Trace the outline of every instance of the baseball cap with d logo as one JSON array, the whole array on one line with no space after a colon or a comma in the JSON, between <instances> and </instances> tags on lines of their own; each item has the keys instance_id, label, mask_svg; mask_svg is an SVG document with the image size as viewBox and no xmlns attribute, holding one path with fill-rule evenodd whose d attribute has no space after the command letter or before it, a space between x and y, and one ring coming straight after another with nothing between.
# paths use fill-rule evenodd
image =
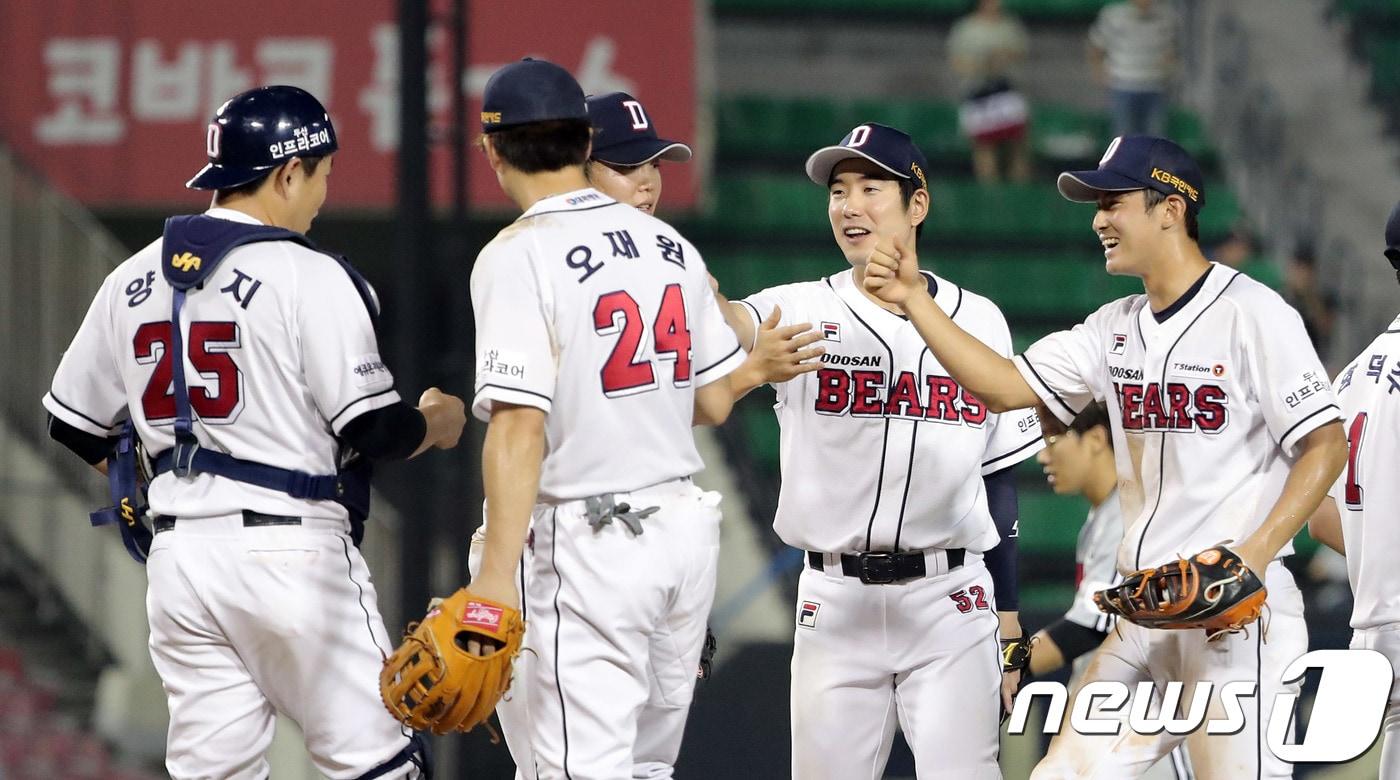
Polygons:
<instances>
[{"instance_id":1,"label":"baseball cap with d logo","mask_svg":"<svg viewBox=\"0 0 1400 780\"><path fill-rule=\"evenodd\" d=\"M683 162L691 159L692 149L682 142L659 138L648 113L641 103L625 92L614 92L609 94L587 97L587 109L593 132L592 158L616 165L637 166L658 158L669 161Z\"/></svg>"},{"instance_id":2,"label":"baseball cap with d logo","mask_svg":"<svg viewBox=\"0 0 1400 780\"><path fill-rule=\"evenodd\" d=\"M1168 139L1145 136L1123 136L1113 140L1096 170L1063 172L1058 176L1057 189L1068 200L1079 202L1095 202L1102 193L1153 189L1164 194L1181 196L1192 213L1199 212L1205 201L1203 178L1198 165L1186 151Z\"/></svg>"},{"instance_id":3,"label":"baseball cap with d logo","mask_svg":"<svg viewBox=\"0 0 1400 780\"><path fill-rule=\"evenodd\" d=\"M858 157L866 159L902 179L911 179L921 188L928 189L927 173L928 161L908 134L888 126L876 123L866 123L856 127L844 137L839 145L825 147L814 152L806 162L806 172L813 183L828 187L834 167L844 160Z\"/></svg>"}]
</instances>

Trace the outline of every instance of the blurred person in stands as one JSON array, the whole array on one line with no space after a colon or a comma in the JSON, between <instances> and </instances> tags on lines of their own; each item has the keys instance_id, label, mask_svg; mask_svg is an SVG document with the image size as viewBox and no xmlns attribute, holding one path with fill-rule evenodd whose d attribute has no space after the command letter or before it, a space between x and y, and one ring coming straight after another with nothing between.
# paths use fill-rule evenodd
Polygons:
<instances>
[{"instance_id":1,"label":"blurred person in stands","mask_svg":"<svg viewBox=\"0 0 1400 780\"><path fill-rule=\"evenodd\" d=\"M1286 301L1300 312L1306 332L1325 363L1333 331L1338 300L1335 291L1322 288L1316 273L1316 259L1314 250L1310 242L1300 242L1294 249L1284 272L1284 283L1281 293Z\"/></svg>"},{"instance_id":2,"label":"blurred person in stands","mask_svg":"<svg viewBox=\"0 0 1400 780\"><path fill-rule=\"evenodd\" d=\"M1175 8L1162 0L1126 0L1107 5L1101 10L1089 33L1089 58L1096 80L1108 87L1115 137L1139 134L1158 136L1166 135L1167 92L1178 63L1179 20Z\"/></svg>"},{"instance_id":3,"label":"blurred person in stands","mask_svg":"<svg viewBox=\"0 0 1400 780\"><path fill-rule=\"evenodd\" d=\"M1283 280L1277 266L1266 258L1260 255L1258 244L1249 228L1244 225L1236 225L1227 238L1206 252L1207 258L1241 272L1277 291L1283 286Z\"/></svg>"},{"instance_id":4,"label":"blurred person in stands","mask_svg":"<svg viewBox=\"0 0 1400 780\"><path fill-rule=\"evenodd\" d=\"M1002 178L999 157L1005 152L1008 179L1019 182L1029 181L1030 175L1027 101L1013 85L1016 67L1027 57L1028 35L1020 20L1003 10L1001 0L979 0L976 10L955 23L950 33L948 44L951 66L959 78L959 89L964 98L958 111L961 130L971 140L974 173L979 182L996 182Z\"/></svg>"}]
</instances>

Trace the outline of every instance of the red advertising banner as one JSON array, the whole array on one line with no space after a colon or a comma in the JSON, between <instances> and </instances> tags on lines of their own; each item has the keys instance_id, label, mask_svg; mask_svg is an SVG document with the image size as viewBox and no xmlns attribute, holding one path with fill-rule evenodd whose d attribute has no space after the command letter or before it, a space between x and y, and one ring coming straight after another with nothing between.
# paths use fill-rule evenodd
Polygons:
<instances>
[{"instance_id":1,"label":"red advertising banner","mask_svg":"<svg viewBox=\"0 0 1400 780\"><path fill-rule=\"evenodd\" d=\"M7 32L0 59L6 87L0 93L0 139L64 191L99 208L200 207L208 198L182 186L205 162L205 129L212 112L228 97L259 84L286 83L306 88L328 106L340 141L327 207L386 208L394 204L398 137L398 33L392 0L299 0L295 2L210 2L39 0L0 3L0 28ZM481 92L489 75L503 64L527 55L549 59L570 69L590 95L623 90L642 100L662 135L691 142L696 135L695 22L693 0L667 0L664 15L639 14L635 0L471 0L469 6L469 66L458 81L450 74L451 35L438 25L429 34L429 105L433 118L432 137L444 136L454 80L468 91L469 137L477 136ZM473 206L508 206L482 156L471 151L469 195ZM696 203L698 178L691 165L672 165L666 173L667 208L683 208ZM433 202L445 206L450 199L451 154L438 142L430 155ZM436 19L447 19L445 0L435 0Z\"/></svg>"}]
</instances>

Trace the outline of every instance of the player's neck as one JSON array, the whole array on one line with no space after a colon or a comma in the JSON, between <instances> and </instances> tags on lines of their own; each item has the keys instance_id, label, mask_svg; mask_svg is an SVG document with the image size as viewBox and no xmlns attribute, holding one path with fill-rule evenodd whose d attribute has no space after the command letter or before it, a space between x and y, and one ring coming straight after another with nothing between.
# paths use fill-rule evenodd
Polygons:
<instances>
[{"instance_id":1,"label":"player's neck","mask_svg":"<svg viewBox=\"0 0 1400 780\"><path fill-rule=\"evenodd\" d=\"M211 208L222 208L239 212L257 220L264 225L271 226L280 226L273 211L254 194L249 195L235 195L221 201L216 198L211 203Z\"/></svg>"},{"instance_id":2,"label":"player's neck","mask_svg":"<svg viewBox=\"0 0 1400 780\"><path fill-rule=\"evenodd\" d=\"M1099 507L1111 496L1115 489L1117 484L1116 464L1112 461L1112 455L1107 455L1107 462L1094 469L1088 482L1083 489L1084 494L1094 508Z\"/></svg>"},{"instance_id":3,"label":"player's neck","mask_svg":"<svg viewBox=\"0 0 1400 780\"><path fill-rule=\"evenodd\" d=\"M558 195L586 188L590 186L584 174L582 166L570 166L559 170L527 174L516 173L505 187L507 193L523 212L542 200Z\"/></svg>"},{"instance_id":4,"label":"player's neck","mask_svg":"<svg viewBox=\"0 0 1400 780\"><path fill-rule=\"evenodd\" d=\"M1194 241L1177 243L1168 247L1156 260L1151 271L1142 276L1144 286L1152 312L1160 312L1171 306L1196 283L1209 267L1209 262L1201 253L1198 245Z\"/></svg>"}]
</instances>

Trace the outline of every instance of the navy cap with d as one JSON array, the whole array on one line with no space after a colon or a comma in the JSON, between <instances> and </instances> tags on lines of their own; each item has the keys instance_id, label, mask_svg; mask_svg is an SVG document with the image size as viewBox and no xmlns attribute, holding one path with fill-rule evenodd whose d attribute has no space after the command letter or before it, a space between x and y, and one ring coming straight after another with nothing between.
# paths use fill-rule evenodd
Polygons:
<instances>
[{"instance_id":1,"label":"navy cap with d","mask_svg":"<svg viewBox=\"0 0 1400 780\"><path fill-rule=\"evenodd\" d=\"M928 161L908 134L888 126L876 123L866 123L856 127L841 140L840 144L819 149L808 158L805 168L808 176L815 183L826 187L830 182L831 174L838 163L851 158L863 158L870 161L900 178L911 179L924 189L928 188L926 173Z\"/></svg>"},{"instance_id":2,"label":"navy cap with d","mask_svg":"<svg viewBox=\"0 0 1400 780\"><path fill-rule=\"evenodd\" d=\"M1063 172L1057 179L1057 188L1066 199L1078 202L1095 202L1102 193L1152 189L1168 195L1180 195L1191 212L1198 212L1205 202L1203 179L1198 165L1186 151L1170 140L1148 136L1122 136L1112 141L1096 170Z\"/></svg>"},{"instance_id":3,"label":"navy cap with d","mask_svg":"<svg viewBox=\"0 0 1400 780\"><path fill-rule=\"evenodd\" d=\"M572 75L562 67L543 60L525 58L498 69L489 79L485 87L481 115L482 132L489 133L520 125L554 120L587 119L584 92Z\"/></svg>"},{"instance_id":4,"label":"navy cap with d","mask_svg":"<svg viewBox=\"0 0 1400 780\"><path fill-rule=\"evenodd\" d=\"M1385 229L1385 236L1386 247L1384 254L1395 269L1400 270L1400 203L1397 203L1393 208L1388 218Z\"/></svg>"},{"instance_id":5,"label":"navy cap with d","mask_svg":"<svg viewBox=\"0 0 1400 780\"><path fill-rule=\"evenodd\" d=\"M206 129L205 142L208 164L186 183L187 188L201 190L219 190L247 184L295 157L325 156L338 150L336 134L326 109L314 96L296 86L273 85L251 89L232 98L219 107Z\"/></svg>"},{"instance_id":6,"label":"navy cap with d","mask_svg":"<svg viewBox=\"0 0 1400 780\"><path fill-rule=\"evenodd\" d=\"M602 162L627 166L637 166L659 158L680 163L692 158L692 148L681 142L659 138L649 115L640 102L625 92L614 92L608 94L588 97L586 101L589 119L593 129L591 157Z\"/></svg>"}]
</instances>

